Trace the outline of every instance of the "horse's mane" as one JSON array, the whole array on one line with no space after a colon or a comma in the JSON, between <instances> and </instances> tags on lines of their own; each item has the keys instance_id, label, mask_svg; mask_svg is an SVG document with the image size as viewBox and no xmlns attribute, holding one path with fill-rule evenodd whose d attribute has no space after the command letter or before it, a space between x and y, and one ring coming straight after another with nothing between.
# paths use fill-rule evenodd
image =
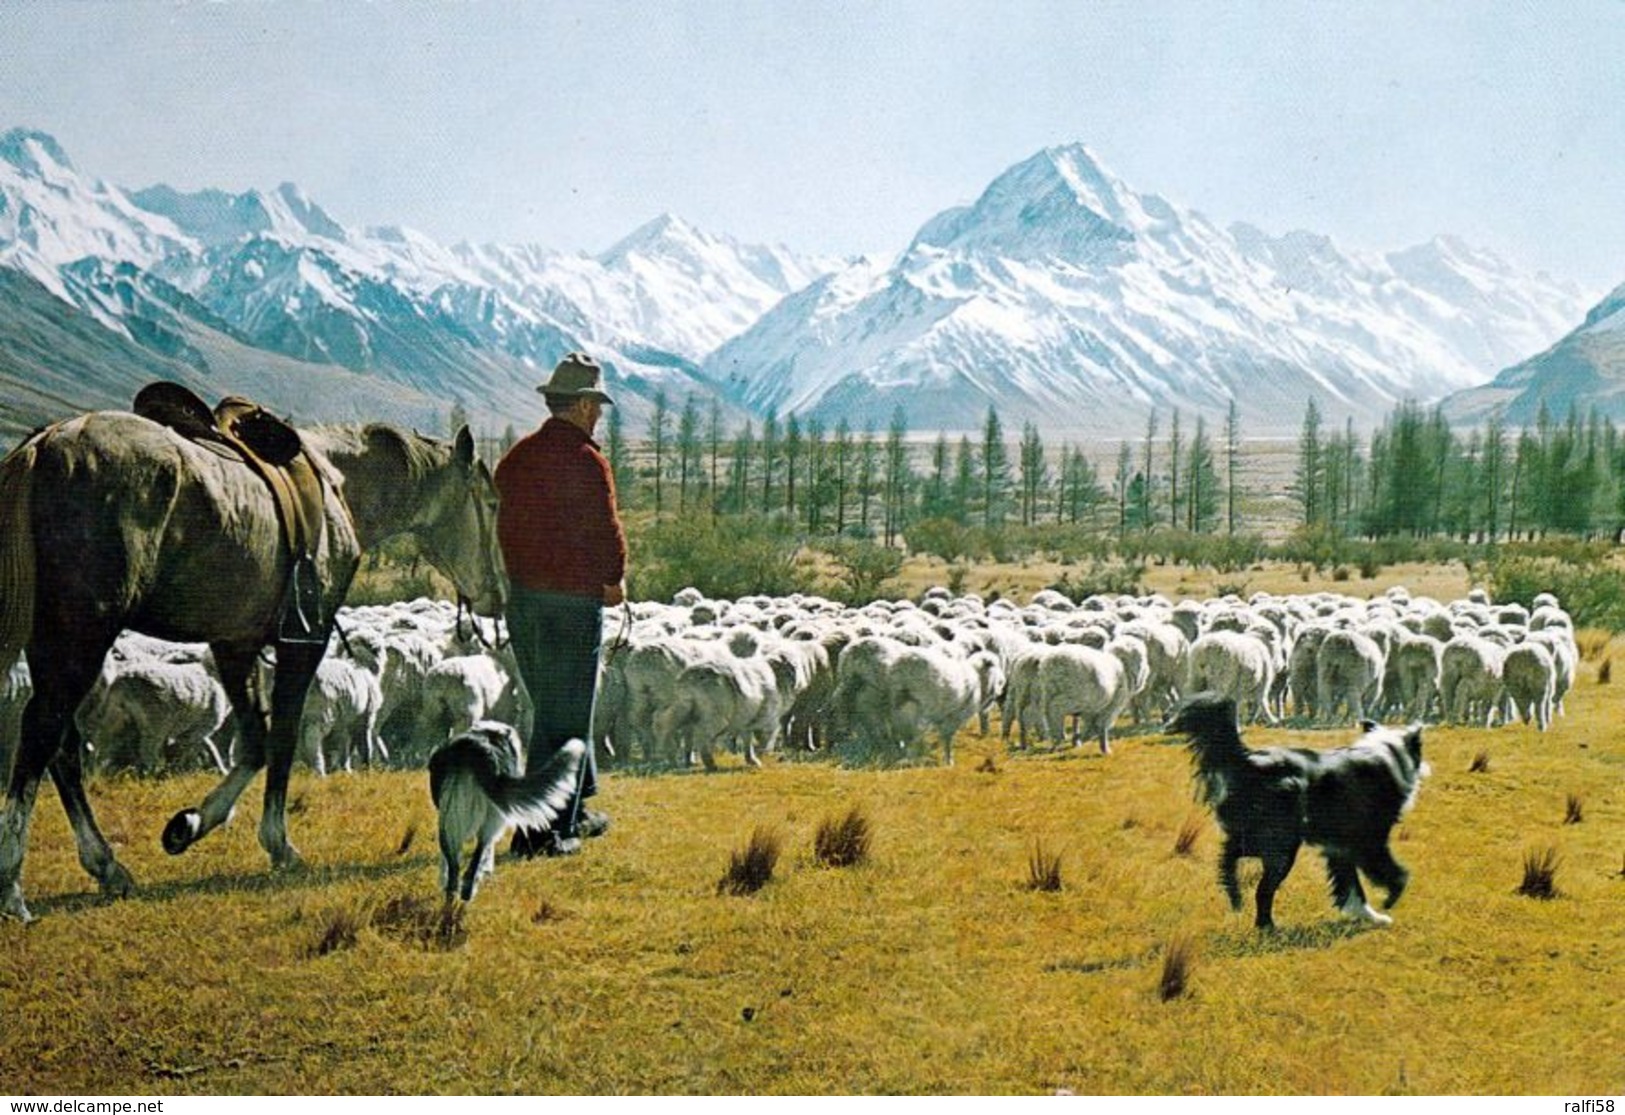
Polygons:
<instances>
[{"instance_id":1,"label":"horse's mane","mask_svg":"<svg viewBox=\"0 0 1625 1115\"><path fill-rule=\"evenodd\" d=\"M414 431L408 431L389 423L374 423L322 424L305 428L303 432L312 437L317 449L325 453L346 456L358 456L380 441L386 441L398 450L409 480L418 481L446 464L445 444Z\"/></svg>"}]
</instances>

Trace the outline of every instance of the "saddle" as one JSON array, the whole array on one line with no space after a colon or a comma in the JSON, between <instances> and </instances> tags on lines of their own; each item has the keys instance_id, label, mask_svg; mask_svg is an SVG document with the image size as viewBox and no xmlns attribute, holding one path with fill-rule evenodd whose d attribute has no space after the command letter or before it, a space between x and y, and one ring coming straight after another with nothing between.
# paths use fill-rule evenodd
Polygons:
<instances>
[{"instance_id":1,"label":"saddle","mask_svg":"<svg viewBox=\"0 0 1625 1115\"><path fill-rule=\"evenodd\" d=\"M275 504L283 547L291 557L290 576L278 625L278 642L325 643L328 634L321 624L321 589L314 561L325 525L325 500L320 477L304 450L297 430L262 407L240 396L227 396L212 411L192 390L171 381L157 381L142 388L135 397L132 410L138 415L168 427L191 441L224 448L241 460L267 485Z\"/></svg>"}]
</instances>

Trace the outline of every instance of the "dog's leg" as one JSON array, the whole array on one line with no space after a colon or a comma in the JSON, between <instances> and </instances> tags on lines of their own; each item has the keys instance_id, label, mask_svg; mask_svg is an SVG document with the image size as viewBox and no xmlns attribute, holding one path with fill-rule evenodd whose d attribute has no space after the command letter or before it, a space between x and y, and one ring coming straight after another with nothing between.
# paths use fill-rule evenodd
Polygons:
<instances>
[{"instance_id":1,"label":"dog's leg","mask_svg":"<svg viewBox=\"0 0 1625 1115\"><path fill-rule=\"evenodd\" d=\"M1255 926L1264 929L1273 929L1273 901L1277 890L1289 874L1296 858L1297 845L1269 851L1262 856L1264 870L1255 894L1256 910Z\"/></svg>"},{"instance_id":2,"label":"dog's leg","mask_svg":"<svg viewBox=\"0 0 1625 1115\"><path fill-rule=\"evenodd\" d=\"M1360 866L1374 883L1384 888L1386 892L1384 908L1389 910L1397 903L1407 886L1409 871L1395 859L1386 843L1381 843L1365 851L1361 858ZM1392 919L1383 919L1384 925Z\"/></svg>"},{"instance_id":3,"label":"dog's leg","mask_svg":"<svg viewBox=\"0 0 1625 1115\"><path fill-rule=\"evenodd\" d=\"M1372 909L1360 880L1356 862L1354 858L1345 853L1334 853L1327 851L1326 856L1328 874L1330 879L1334 905L1348 918L1367 921L1377 925L1388 924L1391 920Z\"/></svg>"},{"instance_id":4,"label":"dog's leg","mask_svg":"<svg viewBox=\"0 0 1625 1115\"><path fill-rule=\"evenodd\" d=\"M1233 911L1241 911L1243 903L1237 875L1238 864L1241 857L1238 842L1227 837L1222 848L1219 866L1219 880Z\"/></svg>"},{"instance_id":5,"label":"dog's leg","mask_svg":"<svg viewBox=\"0 0 1625 1115\"><path fill-rule=\"evenodd\" d=\"M443 818L439 830L439 840L441 855L441 889L448 899L454 899L457 894L461 849L460 844Z\"/></svg>"}]
</instances>

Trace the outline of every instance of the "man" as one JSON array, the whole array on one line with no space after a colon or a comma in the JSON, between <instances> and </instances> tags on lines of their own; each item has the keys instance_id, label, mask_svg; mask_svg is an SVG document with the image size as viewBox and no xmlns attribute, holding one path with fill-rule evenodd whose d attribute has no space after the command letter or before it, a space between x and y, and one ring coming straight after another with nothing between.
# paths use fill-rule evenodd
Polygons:
<instances>
[{"instance_id":1,"label":"man","mask_svg":"<svg viewBox=\"0 0 1625 1115\"><path fill-rule=\"evenodd\" d=\"M601 641L602 609L623 602L626 549L610 468L593 437L603 407L613 402L602 389L602 369L592 357L575 351L565 356L538 390L543 395L551 417L502 456L494 475L499 495L498 538L512 586L506 616L518 667L534 706L534 726L528 746L527 769L539 769L572 737L589 744L572 802L549 830L516 832L511 851L520 856L576 854L583 836L600 835L609 818L583 806L584 799L596 795L596 766L591 731Z\"/></svg>"}]
</instances>

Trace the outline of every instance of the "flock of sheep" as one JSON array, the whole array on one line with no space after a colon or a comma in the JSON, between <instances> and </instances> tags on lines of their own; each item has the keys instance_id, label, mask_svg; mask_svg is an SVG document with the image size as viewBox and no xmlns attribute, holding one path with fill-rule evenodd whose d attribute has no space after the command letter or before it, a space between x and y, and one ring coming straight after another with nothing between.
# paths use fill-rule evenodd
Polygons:
<instances>
[{"instance_id":1,"label":"flock of sheep","mask_svg":"<svg viewBox=\"0 0 1625 1115\"><path fill-rule=\"evenodd\" d=\"M605 761L714 766L718 750L735 750L754 766L767 751L830 751L850 762L893 762L930 755L934 743L951 764L954 736L972 718L987 733L991 708L999 708L1004 739L1017 747L1095 740L1103 753L1119 727L1158 727L1182 695L1208 688L1233 696L1244 720L1345 723L1369 717L1491 725L1521 720L1545 731L1574 679L1579 657L1571 619L1548 594L1528 610L1517 604L1494 605L1482 590L1445 604L1395 588L1370 601L1329 593L1171 602L1160 596L1096 596L1077 603L1046 589L1024 606L933 588L919 601L876 601L857 609L808 595L712 600L689 588L669 603L635 602L607 611L595 733ZM320 667L305 707L298 757L318 773L368 763L421 767L434 747L480 720L503 720L528 735L530 708L510 656L491 631L460 624L450 603L421 600L342 610L339 638ZM166 643L128 633L119 640L77 716L91 767L149 772L228 766L235 728L206 647ZM0 682L0 771L5 767L29 689L25 663Z\"/></svg>"}]
</instances>

